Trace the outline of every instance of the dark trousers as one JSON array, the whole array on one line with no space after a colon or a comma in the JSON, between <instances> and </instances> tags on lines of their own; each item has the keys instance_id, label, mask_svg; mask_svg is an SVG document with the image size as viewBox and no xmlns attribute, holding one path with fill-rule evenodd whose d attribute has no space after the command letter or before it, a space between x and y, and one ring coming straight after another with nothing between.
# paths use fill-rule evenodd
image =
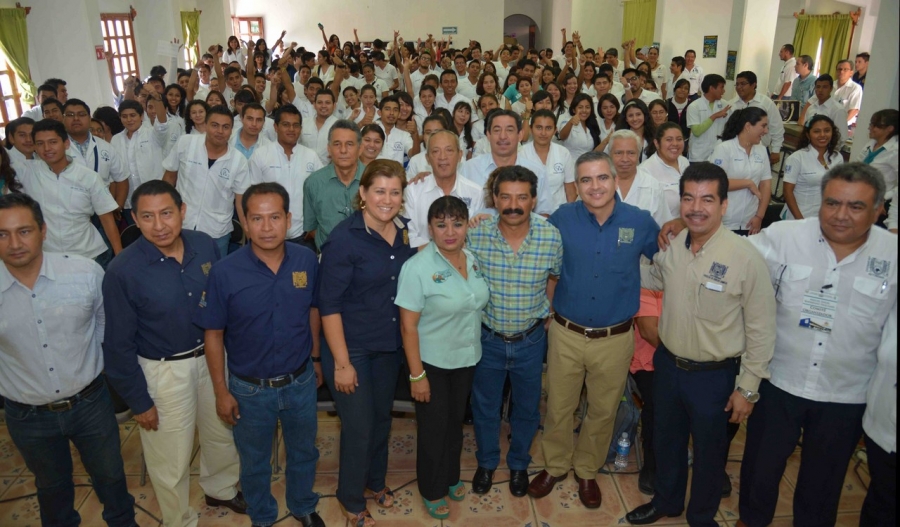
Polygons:
<instances>
[{"instance_id":1,"label":"dark trousers","mask_svg":"<svg viewBox=\"0 0 900 527\"><path fill-rule=\"evenodd\" d=\"M656 472L656 459L653 448L654 426L654 411L653 386L654 372L641 370L631 374L640 392L642 404L640 419L641 427L641 440L643 455L643 470L650 471L651 474Z\"/></svg>"},{"instance_id":2,"label":"dark trousers","mask_svg":"<svg viewBox=\"0 0 900 527\"><path fill-rule=\"evenodd\" d=\"M322 367L325 379L332 394L341 423L339 479L336 494L338 499L347 511L356 514L366 509L365 488L378 492L385 488L390 430L392 422L391 411L400 368L402 351L373 351L354 349L349 350L350 361L357 373L358 386L352 394L339 393L334 386L334 358L324 337L321 342Z\"/></svg>"},{"instance_id":3,"label":"dark trousers","mask_svg":"<svg viewBox=\"0 0 900 527\"><path fill-rule=\"evenodd\" d=\"M746 444L740 474L740 518L749 527L766 526L772 522L779 494L779 487L788 459L793 453L802 434L803 440L800 468L793 501L794 525L798 527L835 525L839 501L849 461L862 435L862 418L866 404L844 404L813 401L793 395L764 380L760 387L760 399L748 421Z\"/></svg>"},{"instance_id":4,"label":"dark trousers","mask_svg":"<svg viewBox=\"0 0 900 527\"><path fill-rule=\"evenodd\" d=\"M887 452L866 434L865 440L869 471L871 479L868 490L862 509L860 520L860 527L892 527L896 525L896 452Z\"/></svg>"},{"instance_id":5,"label":"dark trousers","mask_svg":"<svg viewBox=\"0 0 900 527\"><path fill-rule=\"evenodd\" d=\"M314 241L306 239L306 234L292 239L288 239L285 241L289 242L304 246L308 248L314 252L312 253L317 253L316 245L315 245Z\"/></svg>"},{"instance_id":6,"label":"dark trousers","mask_svg":"<svg viewBox=\"0 0 900 527\"><path fill-rule=\"evenodd\" d=\"M463 442L463 434L462 429L467 400L471 391L475 367L443 369L423 362L430 388L430 401L426 403L415 402L418 432L417 439L417 461L416 465L418 486L421 496L430 501L436 501L448 495L449 487L458 483L460 479L460 459Z\"/></svg>"},{"instance_id":7,"label":"dark trousers","mask_svg":"<svg viewBox=\"0 0 900 527\"><path fill-rule=\"evenodd\" d=\"M77 449L99 500L103 505L102 519L111 527L135 527L134 499L128 492L120 448L120 436L109 392L105 385L76 403L70 410L59 412L36 409L8 400L5 407L7 427L12 441L23 457L27 466L34 474L42 526L75 527L81 523L80 516L74 507L73 463L70 450L70 441Z\"/></svg>"},{"instance_id":8,"label":"dark trousers","mask_svg":"<svg viewBox=\"0 0 900 527\"><path fill-rule=\"evenodd\" d=\"M686 454L689 438L693 438L693 473L691 483L691 496L686 518L692 526L718 526L716 520L723 487L725 452L728 446L727 435L727 422L730 414L723 411L734 389L736 367L705 371L689 371L678 368L661 343L654 356L654 393L666 395L655 402L654 421L654 448L657 460L655 492L652 502L659 512L674 514L683 510L686 495L688 470Z\"/></svg>"}]
</instances>

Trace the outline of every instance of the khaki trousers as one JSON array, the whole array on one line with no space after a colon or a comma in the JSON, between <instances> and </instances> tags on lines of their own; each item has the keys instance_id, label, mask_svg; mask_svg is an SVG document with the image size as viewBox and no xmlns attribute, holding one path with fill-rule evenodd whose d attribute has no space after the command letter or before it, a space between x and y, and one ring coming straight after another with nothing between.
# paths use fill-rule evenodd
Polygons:
<instances>
[{"instance_id":1,"label":"khaki trousers","mask_svg":"<svg viewBox=\"0 0 900 527\"><path fill-rule=\"evenodd\" d=\"M577 476L583 479L592 479L605 462L619 404L621 400L634 350L634 330L607 338L589 339L570 330L553 320L550 324L547 379L548 401L541 444L547 472L556 477L566 474L573 465ZM578 405L583 383L587 386L587 410L576 442L573 437L574 423L573 413Z\"/></svg>"},{"instance_id":2,"label":"khaki trousers","mask_svg":"<svg viewBox=\"0 0 900 527\"><path fill-rule=\"evenodd\" d=\"M231 427L219 419L216 410L214 393L205 356L177 361L156 361L138 358L146 379L149 393L157 409L159 420L158 431L140 429L142 445L148 472L163 516L163 524L167 527L195 527L199 516L189 503L190 469L195 429L199 429L200 455L200 474L199 483L205 494L217 499L230 500L237 494L236 486L239 479L239 459L233 440Z\"/></svg>"}]
</instances>

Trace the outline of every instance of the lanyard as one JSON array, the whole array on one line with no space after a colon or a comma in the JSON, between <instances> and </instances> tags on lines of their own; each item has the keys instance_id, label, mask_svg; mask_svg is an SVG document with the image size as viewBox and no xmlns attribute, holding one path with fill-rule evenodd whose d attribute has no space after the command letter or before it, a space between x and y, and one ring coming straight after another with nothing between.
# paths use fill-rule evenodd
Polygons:
<instances>
[{"instance_id":1,"label":"lanyard","mask_svg":"<svg viewBox=\"0 0 900 527\"><path fill-rule=\"evenodd\" d=\"M884 145L878 149L874 151L870 151L865 157L863 161L866 164L871 164L880 153L886 149Z\"/></svg>"},{"instance_id":2,"label":"lanyard","mask_svg":"<svg viewBox=\"0 0 900 527\"><path fill-rule=\"evenodd\" d=\"M98 148L95 142L93 149L94 159L94 172L98 174L99 162Z\"/></svg>"}]
</instances>

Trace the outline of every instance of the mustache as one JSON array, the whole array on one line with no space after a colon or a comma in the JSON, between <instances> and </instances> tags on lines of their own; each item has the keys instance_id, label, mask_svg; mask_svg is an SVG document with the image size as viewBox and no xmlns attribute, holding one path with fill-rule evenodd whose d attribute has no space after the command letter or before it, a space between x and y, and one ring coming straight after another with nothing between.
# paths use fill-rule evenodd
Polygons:
<instances>
[{"instance_id":1,"label":"mustache","mask_svg":"<svg viewBox=\"0 0 900 527\"><path fill-rule=\"evenodd\" d=\"M507 209L503 209L501 213L501 214L506 215L514 215L516 214L520 215L524 215L525 211L521 208L509 208Z\"/></svg>"}]
</instances>

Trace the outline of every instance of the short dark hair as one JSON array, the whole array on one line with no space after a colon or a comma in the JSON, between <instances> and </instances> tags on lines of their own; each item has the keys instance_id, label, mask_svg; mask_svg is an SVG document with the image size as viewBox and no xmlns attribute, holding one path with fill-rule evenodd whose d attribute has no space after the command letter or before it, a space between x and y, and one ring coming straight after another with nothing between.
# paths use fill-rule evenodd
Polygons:
<instances>
[{"instance_id":1,"label":"short dark hair","mask_svg":"<svg viewBox=\"0 0 900 527\"><path fill-rule=\"evenodd\" d=\"M110 106L101 106L94 109L92 116L106 125L110 129L111 135L115 135L125 129L122 123L119 112L114 108Z\"/></svg>"},{"instance_id":2,"label":"short dark hair","mask_svg":"<svg viewBox=\"0 0 900 527\"><path fill-rule=\"evenodd\" d=\"M136 111L139 116L143 116L144 112L142 105L138 102L134 100L125 100L120 103L118 110L118 113L120 117L125 110L132 110Z\"/></svg>"},{"instance_id":3,"label":"short dark hair","mask_svg":"<svg viewBox=\"0 0 900 527\"><path fill-rule=\"evenodd\" d=\"M290 115L296 115L300 117L300 122L302 126L302 115L300 111L292 104L285 104L279 107L272 115L273 120L277 124L281 122L283 115L287 114Z\"/></svg>"},{"instance_id":4,"label":"short dark hair","mask_svg":"<svg viewBox=\"0 0 900 527\"><path fill-rule=\"evenodd\" d=\"M231 66L229 66L224 69L223 74L224 78L227 79L232 73L236 73L241 74L241 70L237 67Z\"/></svg>"},{"instance_id":5,"label":"short dark hair","mask_svg":"<svg viewBox=\"0 0 900 527\"><path fill-rule=\"evenodd\" d=\"M356 135L357 142L360 143L362 138L362 134L359 127L356 122L348 119L340 119L335 121L331 128L329 129L327 138L330 144L334 132L337 130L348 130L354 132Z\"/></svg>"},{"instance_id":6,"label":"short dark hair","mask_svg":"<svg viewBox=\"0 0 900 527\"><path fill-rule=\"evenodd\" d=\"M810 70L812 70L814 66L814 60L811 56L807 55L800 55L797 59L798 62L802 63L807 66Z\"/></svg>"},{"instance_id":7,"label":"short dark hair","mask_svg":"<svg viewBox=\"0 0 900 527\"><path fill-rule=\"evenodd\" d=\"M258 102L257 96L251 89L242 87L235 94L233 99L235 103L249 104Z\"/></svg>"},{"instance_id":8,"label":"short dark hair","mask_svg":"<svg viewBox=\"0 0 900 527\"><path fill-rule=\"evenodd\" d=\"M384 141L386 137L383 129L377 124L373 123L371 124L365 125L362 129L360 133L363 136L367 135L370 132L376 132L380 136L382 141Z\"/></svg>"},{"instance_id":9,"label":"short dark hair","mask_svg":"<svg viewBox=\"0 0 900 527\"><path fill-rule=\"evenodd\" d=\"M266 115L265 107L256 102L251 103L247 103L242 107L241 112L241 117L243 118L249 110L257 110L262 112L264 119Z\"/></svg>"},{"instance_id":10,"label":"short dark hair","mask_svg":"<svg viewBox=\"0 0 900 527\"><path fill-rule=\"evenodd\" d=\"M14 119L7 123L5 127L5 134L6 138L4 143L7 149L12 149L12 144L10 138L15 134L18 128L24 125L33 125L36 123L33 119L26 117L19 117L21 118Z\"/></svg>"},{"instance_id":11,"label":"short dark hair","mask_svg":"<svg viewBox=\"0 0 900 527\"><path fill-rule=\"evenodd\" d=\"M710 89L718 86L726 84L726 80L721 75L715 74L706 74L701 83L701 91L704 93L708 93Z\"/></svg>"},{"instance_id":12,"label":"short dark hair","mask_svg":"<svg viewBox=\"0 0 900 527\"><path fill-rule=\"evenodd\" d=\"M156 65L151 68L150 72L150 76L154 76L163 77L167 74L167 72L166 68L160 65Z\"/></svg>"},{"instance_id":13,"label":"short dark hair","mask_svg":"<svg viewBox=\"0 0 900 527\"><path fill-rule=\"evenodd\" d=\"M40 204L27 194L18 192L11 192L5 195L0 195L0 210L5 210L17 207L28 208L32 213L33 217L40 228L43 228L45 222Z\"/></svg>"},{"instance_id":14,"label":"short dark hair","mask_svg":"<svg viewBox=\"0 0 900 527\"><path fill-rule=\"evenodd\" d=\"M557 117L555 113L550 110L544 109L535 111L531 118L530 123L533 127L534 122L539 118L548 118L552 120L554 127L556 127Z\"/></svg>"},{"instance_id":15,"label":"short dark hair","mask_svg":"<svg viewBox=\"0 0 900 527\"><path fill-rule=\"evenodd\" d=\"M334 94L331 90L325 89L321 89L316 92L316 94L314 100L317 100L320 95L325 95L329 96L332 100L333 104L335 102L335 98Z\"/></svg>"},{"instance_id":16,"label":"short dark hair","mask_svg":"<svg viewBox=\"0 0 900 527\"><path fill-rule=\"evenodd\" d=\"M321 90L325 88L325 84L323 80L318 77L314 76L309 78L307 82L306 87L308 87L312 84L317 84L321 86Z\"/></svg>"},{"instance_id":17,"label":"short dark hair","mask_svg":"<svg viewBox=\"0 0 900 527\"><path fill-rule=\"evenodd\" d=\"M865 62L869 62L870 58L870 54L867 52L861 52L856 55L856 58L860 58L864 59Z\"/></svg>"},{"instance_id":18,"label":"short dark hair","mask_svg":"<svg viewBox=\"0 0 900 527\"><path fill-rule=\"evenodd\" d=\"M820 82L827 82L829 86L833 88L834 84L834 80L832 76L829 74L825 73L825 74L820 75L816 80L814 84Z\"/></svg>"},{"instance_id":19,"label":"short dark hair","mask_svg":"<svg viewBox=\"0 0 900 527\"><path fill-rule=\"evenodd\" d=\"M709 162L695 162L685 169L679 181L679 196L683 196L686 182L699 182L718 181L717 195L721 203L727 200L728 192L728 176L724 169L719 166Z\"/></svg>"},{"instance_id":20,"label":"short dark hair","mask_svg":"<svg viewBox=\"0 0 900 527\"><path fill-rule=\"evenodd\" d=\"M895 109L885 109L874 112L869 122L874 126L881 127L894 127L888 138L897 136L900 131L898 127L898 121L900 117L900 112Z\"/></svg>"},{"instance_id":21,"label":"short dark hair","mask_svg":"<svg viewBox=\"0 0 900 527\"><path fill-rule=\"evenodd\" d=\"M228 107L224 105L216 105L211 107L207 110L206 117L207 124L213 115L225 115L229 117L233 125L234 115Z\"/></svg>"},{"instance_id":22,"label":"short dark hair","mask_svg":"<svg viewBox=\"0 0 900 527\"><path fill-rule=\"evenodd\" d=\"M273 182L265 182L252 185L243 193L241 205L245 213L248 211L248 204L251 197L255 195L272 194L277 194L282 198L283 204L283 209L286 214L290 211L290 199L287 191L281 184Z\"/></svg>"},{"instance_id":23,"label":"short dark hair","mask_svg":"<svg viewBox=\"0 0 900 527\"><path fill-rule=\"evenodd\" d=\"M688 53L693 53L696 59L696 51L693 49L689 49L685 51L684 56L686 57Z\"/></svg>"},{"instance_id":24,"label":"short dark hair","mask_svg":"<svg viewBox=\"0 0 900 527\"><path fill-rule=\"evenodd\" d=\"M520 114L514 111L498 108L486 115L486 120L485 127L486 131L490 129L495 119L499 117L511 117L515 120L518 132L522 130L522 118Z\"/></svg>"},{"instance_id":25,"label":"short dark hair","mask_svg":"<svg viewBox=\"0 0 900 527\"><path fill-rule=\"evenodd\" d=\"M792 55L794 54L794 46L791 44L784 44L782 47L784 50L788 52Z\"/></svg>"},{"instance_id":26,"label":"short dark hair","mask_svg":"<svg viewBox=\"0 0 900 527\"><path fill-rule=\"evenodd\" d=\"M54 98L58 93L58 91L56 86L52 84L48 84L46 83L41 85L38 89L38 93L45 91L51 92L54 94Z\"/></svg>"},{"instance_id":27,"label":"short dark hair","mask_svg":"<svg viewBox=\"0 0 900 527\"><path fill-rule=\"evenodd\" d=\"M530 169L516 165L511 166L501 167L494 170L489 177L491 195L495 196L499 195L500 184L504 182L526 182L530 184L530 193L532 197L536 197L538 181L536 175Z\"/></svg>"},{"instance_id":28,"label":"short dark hair","mask_svg":"<svg viewBox=\"0 0 900 527\"><path fill-rule=\"evenodd\" d=\"M79 99L72 98L67 100L67 101L62 107L62 111L65 112L68 108L73 107L79 106L85 108L85 109L89 115L91 112L90 107L83 101Z\"/></svg>"},{"instance_id":29,"label":"short dark hair","mask_svg":"<svg viewBox=\"0 0 900 527\"><path fill-rule=\"evenodd\" d=\"M400 99L393 95L386 97L384 97L378 105L379 110L383 110L386 104L389 103L395 103L399 106Z\"/></svg>"},{"instance_id":30,"label":"short dark hair","mask_svg":"<svg viewBox=\"0 0 900 527\"><path fill-rule=\"evenodd\" d=\"M823 197L828 183L833 180L839 180L851 183L860 182L871 186L875 191L875 199L874 206L879 207L884 201L886 190L886 184L883 176L880 170L862 162L851 162L836 165L826 172L821 181L821 190Z\"/></svg>"},{"instance_id":31,"label":"short dark hair","mask_svg":"<svg viewBox=\"0 0 900 527\"><path fill-rule=\"evenodd\" d=\"M57 86L56 87L58 91L59 86L67 86L67 82L65 80L58 78L50 78L46 80L45 80L44 84L48 84L50 85Z\"/></svg>"},{"instance_id":32,"label":"short dark hair","mask_svg":"<svg viewBox=\"0 0 900 527\"><path fill-rule=\"evenodd\" d=\"M430 223L432 219L454 219L466 221L469 219L469 213L467 205L458 197L448 195L440 197L431 204L428 210L427 217L427 221Z\"/></svg>"},{"instance_id":33,"label":"short dark hair","mask_svg":"<svg viewBox=\"0 0 900 527\"><path fill-rule=\"evenodd\" d=\"M32 131L32 140L36 139L36 133L50 131L55 132L61 139L68 140L68 135L62 122L51 119L43 119L34 124Z\"/></svg>"},{"instance_id":34,"label":"short dark hair","mask_svg":"<svg viewBox=\"0 0 900 527\"><path fill-rule=\"evenodd\" d=\"M671 62L675 64L680 68L684 70L686 62L685 63L685 58L681 56L677 56L673 58L672 58Z\"/></svg>"},{"instance_id":35,"label":"short dark hair","mask_svg":"<svg viewBox=\"0 0 900 527\"><path fill-rule=\"evenodd\" d=\"M758 81L755 73L751 71L743 71L737 74L736 79L742 79L746 80L750 84L757 84Z\"/></svg>"},{"instance_id":36,"label":"short dark hair","mask_svg":"<svg viewBox=\"0 0 900 527\"><path fill-rule=\"evenodd\" d=\"M141 197L146 196L153 196L167 194L172 198L176 206L180 209L183 203L180 193L168 182L161 180L150 180L138 186L132 193L131 198L132 207L136 212Z\"/></svg>"},{"instance_id":37,"label":"short dark hair","mask_svg":"<svg viewBox=\"0 0 900 527\"><path fill-rule=\"evenodd\" d=\"M457 74L454 70L450 69L446 69L441 72L440 77L440 81L438 82L442 82L443 78L446 76L452 75L455 78L457 78Z\"/></svg>"}]
</instances>

